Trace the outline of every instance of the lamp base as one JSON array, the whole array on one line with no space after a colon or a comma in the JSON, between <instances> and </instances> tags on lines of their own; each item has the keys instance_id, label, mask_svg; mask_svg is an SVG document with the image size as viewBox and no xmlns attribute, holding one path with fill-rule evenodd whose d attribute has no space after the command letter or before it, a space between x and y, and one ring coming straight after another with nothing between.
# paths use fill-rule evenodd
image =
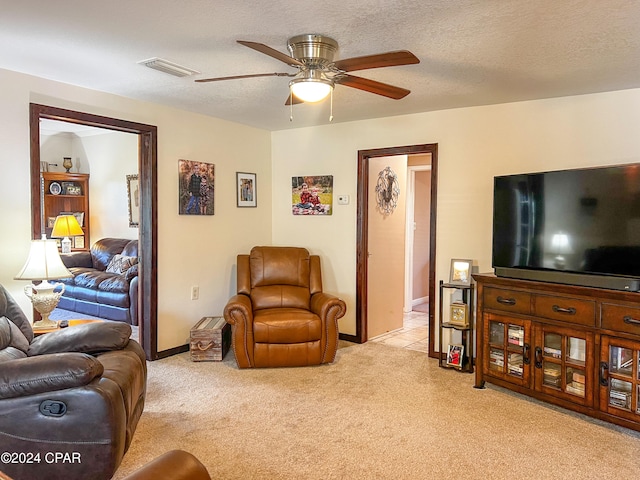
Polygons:
<instances>
[{"instance_id":1,"label":"lamp base","mask_svg":"<svg viewBox=\"0 0 640 480\"><path fill-rule=\"evenodd\" d=\"M30 298L34 307L40 314L42 319L33 323L33 330L53 328L58 326L57 322L50 320L49 315L56 307L65 289L65 285L61 283L50 283L45 280L38 285L27 285L24 289L25 295ZM61 290L57 292L53 290L61 286Z\"/></svg>"}]
</instances>

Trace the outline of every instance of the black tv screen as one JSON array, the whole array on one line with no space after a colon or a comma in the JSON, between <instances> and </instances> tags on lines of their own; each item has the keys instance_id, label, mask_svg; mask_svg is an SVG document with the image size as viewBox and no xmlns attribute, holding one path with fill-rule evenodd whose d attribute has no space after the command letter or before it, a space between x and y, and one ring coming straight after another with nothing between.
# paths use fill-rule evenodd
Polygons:
<instances>
[{"instance_id":1,"label":"black tv screen","mask_svg":"<svg viewBox=\"0 0 640 480\"><path fill-rule=\"evenodd\" d=\"M501 176L494 178L493 249L492 261L498 275L509 276L514 274L512 270L563 273L599 276L640 277L640 164Z\"/></svg>"}]
</instances>

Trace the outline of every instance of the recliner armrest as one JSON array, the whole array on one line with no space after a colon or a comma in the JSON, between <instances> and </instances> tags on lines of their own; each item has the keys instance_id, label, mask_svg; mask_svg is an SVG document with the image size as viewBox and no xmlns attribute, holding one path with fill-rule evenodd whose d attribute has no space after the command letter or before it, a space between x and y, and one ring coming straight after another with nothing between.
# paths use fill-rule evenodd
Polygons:
<instances>
[{"instance_id":1,"label":"recliner armrest","mask_svg":"<svg viewBox=\"0 0 640 480\"><path fill-rule=\"evenodd\" d=\"M104 370L100 361L89 355L81 353L61 353L34 357L30 357L4 362L0 371L0 399L13 398L87 385L95 378L101 376Z\"/></svg>"},{"instance_id":2,"label":"recliner armrest","mask_svg":"<svg viewBox=\"0 0 640 480\"><path fill-rule=\"evenodd\" d=\"M311 297L310 305L311 311L325 321L330 313L334 314L336 319L343 317L346 312L346 305L343 300L333 295L324 292L314 293Z\"/></svg>"},{"instance_id":3,"label":"recliner armrest","mask_svg":"<svg viewBox=\"0 0 640 480\"><path fill-rule=\"evenodd\" d=\"M225 307L224 312L224 316L227 322L233 325L235 325L238 321L243 320L251 330L250 326L253 319L253 315L251 299L247 295L239 294L230 298Z\"/></svg>"},{"instance_id":4,"label":"recliner armrest","mask_svg":"<svg viewBox=\"0 0 640 480\"><path fill-rule=\"evenodd\" d=\"M59 254L64 264L67 268L76 267L80 267L93 268L93 264L92 259L90 252L86 251L80 251L64 254Z\"/></svg>"},{"instance_id":5,"label":"recliner armrest","mask_svg":"<svg viewBox=\"0 0 640 480\"><path fill-rule=\"evenodd\" d=\"M80 325L60 330L36 337L30 345L27 353L29 357L38 355L67 352L95 353L122 349L128 344L131 333L131 325L121 322L100 322Z\"/></svg>"}]
</instances>

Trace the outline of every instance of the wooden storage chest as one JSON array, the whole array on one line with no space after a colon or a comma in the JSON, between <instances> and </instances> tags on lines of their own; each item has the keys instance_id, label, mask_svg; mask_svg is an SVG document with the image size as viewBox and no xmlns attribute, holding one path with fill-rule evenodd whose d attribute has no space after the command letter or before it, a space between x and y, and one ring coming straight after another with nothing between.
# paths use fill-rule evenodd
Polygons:
<instances>
[{"instance_id":1,"label":"wooden storage chest","mask_svg":"<svg viewBox=\"0 0 640 480\"><path fill-rule=\"evenodd\" d=\"M190 355L192 361L222 361L230 346L231 342L231 326L225 321L224 317L204 317L190 330Z\"/></svg>"}]
</instances>

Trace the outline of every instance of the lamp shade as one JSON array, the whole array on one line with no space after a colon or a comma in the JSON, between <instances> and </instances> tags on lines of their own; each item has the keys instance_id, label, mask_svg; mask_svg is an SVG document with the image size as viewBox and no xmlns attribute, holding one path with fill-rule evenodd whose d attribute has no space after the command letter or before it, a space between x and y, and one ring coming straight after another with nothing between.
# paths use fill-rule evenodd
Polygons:
<instances>
[{"instance_id":1,"label":"lamp shade","mask_svg":"<svg viewBox=\"0 0 640 480\"><path fill-rule=\"evenodd\" d=\"M77 220L75 216L71 215L59 215L56 219L52 230L51 237L54 238L60 238L74 236L78 236L85 235Z\"/></svg>"},{"instance_id":2,"label":"lamp shade","mask_svg":"<svg viewBox=\"0 0 640 480\"><path fill-rule=\"evenodd\" d=\"M49 240L43 235L42 240L32 240L31 247L27 261L19 273L13 278L17 280L42 280L66 278L72 277L71 273L64 265L58 252L58 248L55 240Z\"/></svg>"}]
</instances>

